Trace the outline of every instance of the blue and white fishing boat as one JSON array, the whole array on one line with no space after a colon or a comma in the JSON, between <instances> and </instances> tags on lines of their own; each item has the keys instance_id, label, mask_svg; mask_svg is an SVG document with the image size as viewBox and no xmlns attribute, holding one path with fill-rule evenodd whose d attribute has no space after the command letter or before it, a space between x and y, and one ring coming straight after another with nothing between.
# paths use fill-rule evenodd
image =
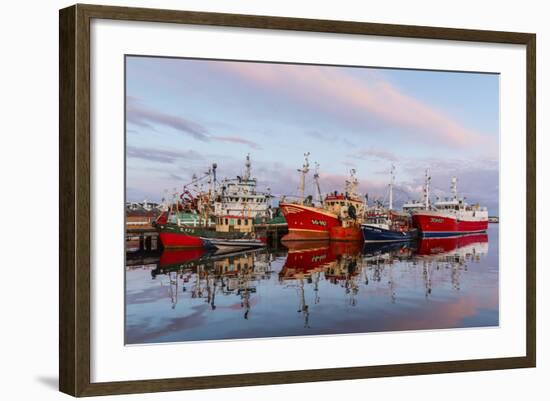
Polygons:
<instances>
[{"instance_id":1,"label":"blue and white fishing boat","mask_svg":"<svg viewBox=\"0 0 550 401\"><path fill-rule=\"evenodd\" d=\"M418 231L412 227L411 214L399 212L393 210L393 186L395 177L394 174L394 167L392 164L389 188L389 205L388 209L376 206L367 211L365 221L361 226L364 242L399 242L410 241L418 237Z\"/></svg>"},{"instance_id":2,"label":"blue and white fishing boat","mask_svg":"<svg viewBox=\"0 0 550 401\"><path fill-rule=\"evenodd\" d=\"M417 238L418 234L417 230L413 228L403 228L390 225L392 223L372 223L368 222L361 225L364 242L401 242L410 241Z\"/></svg>"}]
</instances>

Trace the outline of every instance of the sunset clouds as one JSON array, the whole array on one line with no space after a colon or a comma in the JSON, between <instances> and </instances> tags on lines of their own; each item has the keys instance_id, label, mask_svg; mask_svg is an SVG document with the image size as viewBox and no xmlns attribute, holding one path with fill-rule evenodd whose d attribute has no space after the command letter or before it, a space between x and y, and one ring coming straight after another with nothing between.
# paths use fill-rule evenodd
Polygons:
<instances>
[{"instance_id":1,"label":"sunset clouds","mask_svg":"<svg viewBox=\"0 0 550 401\"><path fill-rule=\"evenodd\" d=\"M253 149L260 149L261 147L259 144L251 140L236 136L212 136L211 139L224 142L228 142L246 145Z\"/></svg>"},{"instance_id":2,"label":"sunset clouds","mask_svg":"<svg viewBox=\"0 0 550 401\"><path fill-rule=\"evenodd\" d=\"M201 125L178 115L174 115L148 108L141 103L138 99L132 98L127 100L127 110L126 114L127 122L131 125L157 130L157 127L167 127L172 129L181 134L187 135L203 142L216 141L237 143L246 145L253 149L260 149L260 145L251 140L234 135L232 136L218 136L210 135L207 129ZM134 155L130 154L131 158Z\"/></svg>"},{"instance_id":3,"label":"sunset clouds","mask_svg":"<svg viewBox=\"0 0 550 401\"><path fill-rule=\"evenodd\" d=\"M303 153L310 152L311 170L319 162L320 182L322 193L342 190L350 168L356 168L361 195L368 193L371 200L383 200L387 192L391 164L396 167L394 200L397 204L420 197L425 168L431 169L434 197L448 194L451 175L459 177L459 190L471 203L480 202L498 214L499 169L499 80L498 75L367 68L139 57L127 57L126 142L128 198L159 200L165 188L177 188L194 174L203 174L213 162L217 163L219 177L234 177L243 173L245 156L250 153L253 174L258 180L258 190L265 190L268 186L276 195L297 195L299 169L303 162ZM317 196L311 172L306 181L306 193Z\"/></svg>"},{"instance_id":4,"label":"sunset clouds","mask_svg":"<svg viewBox=\"0 0 550 401\"><path fill-rule=\"evenodd\" d=\"M372 74L369 79L359 79L342 72L342 68L315 66L269 64L265 63L216 63L216 68L234 74L244 81L256 84L266 90L279 92L296 100L312 105L332 114L341 114L345 117L353 116L378 118L397 128L412 130L417 138L453 146L464 147L473 144L485 143L480 133L468 128L433 105L421 101L405 93L376 74Z\"/></svg>"},{"instance_id":5,"label":"sunset clouds","mask_svg":"<svg viewBox=\"0 0 550 401\"><path fill-rule=\"evenodd\" d=\"M181 133L202 141L207 141L208 137L206 129L199 124L193 122L179 115L174 115L148 108L136 99L132 98L127 99L126 115L127 121L130 124L146 128L154 128L155 126L168 127L173 129Z\"/></svg>"}]
</instances>

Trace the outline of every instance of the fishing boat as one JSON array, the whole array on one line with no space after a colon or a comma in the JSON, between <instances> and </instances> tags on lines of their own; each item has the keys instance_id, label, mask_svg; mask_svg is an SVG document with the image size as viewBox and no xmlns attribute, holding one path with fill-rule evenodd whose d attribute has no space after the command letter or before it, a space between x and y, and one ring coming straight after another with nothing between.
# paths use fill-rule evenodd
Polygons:
<instances>
[{"instance_id":1,"label":"fishing boat","mask_svg":"<svg viewBox=\"0 0 550 401\"><path fill-rule=\"evenodd\" d=\"M214 230L199 226L195 227L191 226L179 226L175 224L168 223L159 225L160 238L165 248L207 247L206 248L226 246L255 247L260 247L265 246L265 236L263 237L254 231L250 224L250 230L247 229L231 231L227 230L224 224L217 224ZM232 219L228 218L228 221ZM236 221L240 219L234 219Z\"/></svg>"},{"instance_id":2,"label":"fishing boat","mask_svg":"<svg viewBox=\"0 0 550 401\"><path fill-rule=\"evenodd\" d=\"M449 199L439 200L431 204L429 200L429 184L430 180L429 173L427 170L426 175L426 183L424 187L425 205L425 210L413 210L412 217L413 225L420 230L422 236L427 237L442 237L460 235L470 233L481 233L486 231L488 227L488 213L487 208L482 207L478 204L472 205L467 204L464 198L459 198L457 192L457 177L452 177L451 184L452 197Z\"/></svg>"},{"instance_id":3,"label":"fishing boat","mask_svg":"<svg viewBox=\"0 0 550 401\"><path fill-rule=\"evenodd\" d=\"M265 228L255 229L254 224L255 219L269 216L270 207L269 202L272 195L256 191L257 180L251 176L251 168L250 155L246 155L245 174L234 179L224 179L219 190L216 179L216 166L215 162L205 175L208 179L208 190L194 188L197 195L193 195L186 185L176 204L176 208L169 209L167 213L160 216L156 223L159 229L161 241L166 248L201 247L257 247L264 246L266 241ZM194 178L192 183L196 183L199 179Z\"/></svg>"},{"instance_id":4,"label":"fishing boat","mask_svg":"<svg viewBox=\"0 0 550 401\"><path fill-rule=\"evenodd\" d=\"M154 224L159 231L159 236L162 243L165 248L190 248L203 247L204 243L200 237L201 233L205 231L211 231L215 229L215 222L209 212L211 203L209 193L199 192L195 197L190 190L185 188L181 194L174 194L174 199L159 216L156 220Z\"/></svg>"},{"instance_id":5,"label":"fishing boat","mask_svg":"<svg viewBox=\"0 0 550 401\"><path fill-rule=\"evenodd\" d=\"M189 190L184 187L182 194L174 193L172 202L164 207L165 210L158 216L153 225L158 229L161 242L165 248L191 248L202 247L204 242L195 234L204 230L211 230L215 228L215 223L211 216L208 215L205 205L209 205L209 199L207 194L201 193L194 197Z\"/></svg>"},{"instance_id":6,"label":"fishing boat","mask_svg":"<svg viewBox=\"0 0 550 401\"><path fill-rule=\"evenodd\" d=\"M377 215L367 215L367 222L361 225L363 240L366 242L401 242L414 240L418 236L418 232L419 231L409 226L410 216L393 211Z\"/></svg>"},{"instance_id":7,"label":"fishing boat","mask_svg":"<svg viewBox=\"0 0 550 401\"><path fill-rule=\"evenodd\" d=\"M395 167L392 165L390 173L389 194L389 205L387 209L379 206L376 206L367 211L366 221L361 225L363 240L366 242L398 242L411 241L417 237L418 231L412 227L410 214L393 210L393 187L395 179Z\"/></svg>"},{"instance_id":8,"label":"fishing boat","mask_svg":"<svg viewBox=\"0 0 550 401\"><path fill-rule=\"evenodd\" d=\"M318 197L318 205L313 204L312 196L305 197L305 179L309 170L309 153L305 153L305 161L300 171L300 199L295 202L286 202L284 197L279 205L284 215L288 228L289 233L284 237L282 241L325 240L329 239L336 240L356 240L360 238L360 219L364 212L364 205L361 199L356 195L357 180L355 176L355 170L351 170L350 179L346 181L346 189L345 193L332 192L323 199L320 190L319 182L318 163L314 176Z\"/></svg>"},{"instance_id":9,"label":"fishing boat","mask_svg":"<svg viewBox=\"0 0 550 401\"><path fill-rule=\"evenodd\" d=\"M266 236L265 229L256 229L253 224L253 218L240 215L223 215L214 218L212 226L212 220L207 216L198 221L209 222L206 224L183 225L172 221L170 217L164 224L161 223L157 224L163 245L168 248L203 247L210 248L215 247L215 248L231 246L242 247L260 247L265 246L266 240Z\"/></svg>"},{"instance_id":10,"label":"fishing boat","mask_svg":"<svg viewBox=\"0 0 550 401\"><path fill-rule=\"evenodd\" d=\"M298 201L292 202L286 202L285 196L281 199L279 206L284 215L286 221L288 225L288 234L282 238L283 241L326 240L330 238L330 228L340 225L337 215L323 207L315 206L311 196L305 197L305 181L307 173L310 171L309 158L309 152L304 154L304 163L301 169L297 169L300 174L300 186L299 184L300 197ZM319 202L322 203L318 181L318 175L313 175L317 185L319 196Z\"/></svg>"}]
</instances>

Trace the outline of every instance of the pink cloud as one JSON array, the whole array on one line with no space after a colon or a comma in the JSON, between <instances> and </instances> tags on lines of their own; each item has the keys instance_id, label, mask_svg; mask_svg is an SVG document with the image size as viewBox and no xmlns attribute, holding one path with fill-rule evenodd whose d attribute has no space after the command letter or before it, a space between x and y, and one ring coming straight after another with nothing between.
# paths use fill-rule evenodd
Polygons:
<instances>
[{"instance_id":1,"label":"pink cloud","mask_svg":"<svg viewBox=\"0 0 550 401\"><path fill-rule=\"evenodd\" d=\"M212 136L211 139L224 142L228 142L242 144L248 145L250 147L254 149L261 149L261 146L257 143L253 141L243 138L236 136Z\"/></svg>"},{"instance_id":2,"label":"pink cloud","mask_svg":"<svg viewBox=\"0 0 550 401\"><path fill-rule=\"evenodd\" d=\"M397 156L392 152L384 150L378 149L368 148L370 149L361 149L350 155L350 157L356 159L356 158L363 159L374 158L394 162L398 161Z\"/></svg>"},{"instance_id":3,"label":"pink cloud","mask_svg":"<svg viewBox=\"0 0 550 401\"><path fill-rule=\"evenodd\" d=\"M181 133L189 135L199 140L207 142L211 140L241 144L246 145L254 149L262 149L258 143L238 136L217 136L211 135L205 127L195 122L189 120L183 117L154 110L143 105L139 99L132 96L127 96L127 121L131 124L147 128L151 128L155 125L167 126Z\"/></svg>"},{"instance_id":4,"label":"pink cloud","mask_svg":"<svg viewBox=\"0 0 550 401\"><path fill-rule=\"evenodd\" d=\"M262 87L266 87L318 107L324 108L323 112L337 113L353 111L361 116L367 113L375 116L390 124L412 130L421 138L453 146L467 146L472 143L484 142L484 138L477 132L465 127L437 108L408 95L376 74L368 81L356 79L338 69L329 67L228 62L218 64L217 67ZM326 105L330 105L329 111Z\"/></svg>"},{"instance_id":5,"label":"pink cloud","mask_svg":"<svg viewBox=\"0 0 550 401\"><path fill-rule=\"evenodd\" d=\"M155 125L167 126L181 133L191 136L196 139L203 141L208 141L208 134L206 128L199 124L182 117L150 109L141 104L139 100L132 96L128 96L127 101L127 121L132 124L146 128L150 128Z\"/></svg>"}]
</instances>

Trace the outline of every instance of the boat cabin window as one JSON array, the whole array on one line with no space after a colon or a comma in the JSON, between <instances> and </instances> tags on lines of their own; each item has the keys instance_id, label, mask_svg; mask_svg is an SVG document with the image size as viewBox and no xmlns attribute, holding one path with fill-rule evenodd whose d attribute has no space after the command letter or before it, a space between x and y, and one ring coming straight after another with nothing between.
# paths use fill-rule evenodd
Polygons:
<instances>
[{"instance_id":1,"label":"boat cabin window","mask_svg":"<svg viewBox=\"0 0 550 401\"><path fill-rule=\"evenodd\" d=\"M225 221L225 225L228 225L228 220L226 217Z\"/></svg>"},{"instance_id":2,"label":"boat cabin window","mask_svg":"<svg viewBox=\"0 0 550 401\"><path fill-rule=\"evenodd\" d=\"M237 221L237 225L241 225L241 219L238 219Z\"/></svg>"}]
</instances>

